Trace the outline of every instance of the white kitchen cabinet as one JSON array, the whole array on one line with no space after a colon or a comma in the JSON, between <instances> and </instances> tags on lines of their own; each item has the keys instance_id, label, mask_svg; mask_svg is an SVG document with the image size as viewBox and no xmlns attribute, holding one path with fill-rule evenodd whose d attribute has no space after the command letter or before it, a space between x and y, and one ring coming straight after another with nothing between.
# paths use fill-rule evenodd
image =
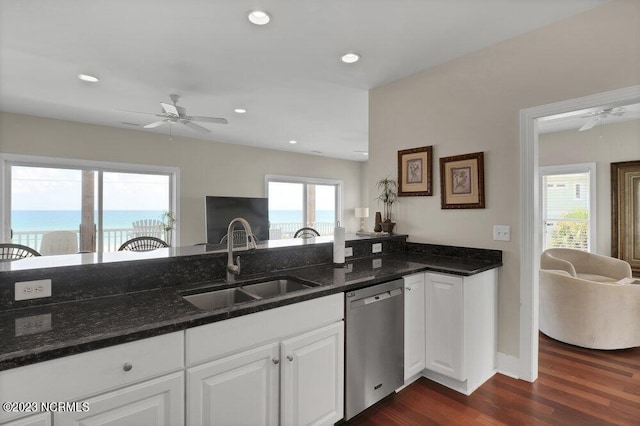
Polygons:
<instances>
[{"instance_id":1,"label":"white kitchen cabinet","mask_svg":"<svg viewBox=\"0 0 640 426\"><path fill-rule=\"evenodd\" d=\"M88 404L88 410L84 412L54 412L54 426L109 426L113 425L124 426L172 426L184 424L184 384L183 371L130 386L85 400Z\"/></svg>"},{"instance_id":2,"label":"white kitchen cabinet","mask_svg":"<svg viewBox=\"0 0 640 426\"><path fill-rule=\"evenodd\" d=\"M318 425L333 424L343 418L344 358L344 330L343 321L281 342L281 409L283 425Z\"/></svg>"},{"instance_id":3,"label":"white kitchen cabinet","mask_svg":"<svg viewBox=\"0 0 640 426\"><path fill-rule=\"evenodd\" d=\"M0 372L0 393L3 401L73 402L89 400L96 397L96 403L101 400L99 395L107 395L115 397L119 393L126 394L138 384L144 387L147 381L176 371L182 376L184 369L184 332L176 332L55 359ZM167 394L173 399L165 407L162 415L170 419L182 419L184 415L184 390L179 395L173 391ZM26 416L15 413L0 412L0 423L22 417L26 420ZM81 414L95 414L98 406L90 406L90 412ZM183 424L183 419L178 422L168 422L164 424L170 425ZM53 424L68 424L55 418ZM87 424L84 420L76 424Z\"/></svg>"},{"instance_id":4,"label":"white kitchen cabinet","mask_svg":"<svg viewBox=\"0 0 640 426\"><path fill-rule=\"evenodd\" d=\"M3 426L52 426L51 413L45 412L14 420L3 424Z\"/></svg>"},{"instance_id":5,"label":"white kitchen cabinet","mask_svg":"<svg viewBox=\"0 0 640 426\"><path fill-rule=\"evenodd\" d=\"M196 426L221 425L307 425L332 424L343 418L344 336L344 294L336 294L187 330L187 359L191 367L187 369L187 424Z\"/></svg>"},{"instance_id":6,"label":"white kitchen cabinet","mask_svg":"<svg viewBox=\"0 0 640 426\"><path fill-rule=\"evenodd\" d=\"M420 273L404 277L404 307L405 311L404 322L404 379L406 385L408 380L415 377L422 372L425 367L425 296L424 273Z\"/></svg>"},{"instance_id":7,"label":"white kitchen cabinet","mask_svg":"<svg viewBox=\"0 0 640 426\"><path fill-rule=\"evenodd\" d=\"M279 391L280 351L278 342L235 354L188 370L187 378L188 400L188 425L193 426L220 425L277 425L279 420L279 401L277 396Z\"/></svg>"},{"instance_id":8,"label":"white kitchen cabinet","mask_svg":"<svg viewBox=\"0 0 640 426\"><path fill-rule=\"evenodd\" d=\"M467 277L425 272L426 361L425 376L444 385L468 395L495 373L496 359L496 327L497 321L496 308L497 286L495 269Z\"/></svg>"}]
</instances>

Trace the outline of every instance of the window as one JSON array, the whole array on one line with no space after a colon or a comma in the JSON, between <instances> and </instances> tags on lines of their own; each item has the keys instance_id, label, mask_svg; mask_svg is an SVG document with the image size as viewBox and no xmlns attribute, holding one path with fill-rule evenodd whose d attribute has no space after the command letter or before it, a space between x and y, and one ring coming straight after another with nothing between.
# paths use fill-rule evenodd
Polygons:
<instances>
[{"instance_id":1,"label":"window","mask_svg":"<svg viewBox=\"0 0 640 426\"><path fill-rule=\"evenodd\" d=\"M341 207L342 181L333 180L266 175L266 191L269 203L270 239L280 239L293 238L295 231L303 227L311 227L317 230L321 236L333 235L333 231L336 223L341 220Z\"/></svg>"},{"instance_id":2,"label":"window","mask_svg":"<svg viewBox=\"0 0 640 426\"><path fill-rule=\"evenodd\" d=\"M137 236L140 232L170 241L174 235L165 232L162 226L163 213L168 211L175 212L177 169L148 166L77 161L20 156L3 156L2 161L6 206L2 211L3 219L2 240L29 246L44 254L64 254L78 251L95 252L116 251L124 241ZM52 251L43 246L43 236L50 231L65 231L76 234L75 245L68 244L63 251ZM147 226L141 232L141 223Z\"/></svg>"},{"instance_id":3,"label":"window","mask_svg":"<svg viewBox=\"0 0 640 426\"><path fill-rule=\"evenodd\" d=\"M550 248L573 248L587 251L591 251L595 246L595 163L541 167L542 190L543 250Z\"/></svg>"}]
</instances>

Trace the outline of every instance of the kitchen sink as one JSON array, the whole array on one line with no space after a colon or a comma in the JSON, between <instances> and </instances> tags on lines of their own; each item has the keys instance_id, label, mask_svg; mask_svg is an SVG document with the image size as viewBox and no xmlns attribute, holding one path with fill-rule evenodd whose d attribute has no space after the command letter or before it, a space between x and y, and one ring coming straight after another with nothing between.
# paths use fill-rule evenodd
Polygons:
<instances>
[{"instance_id":1,"label":"kitchen sink","mask_svg":"<svg viewBox=\"0 0 640 426\"><path fill-rule=\"evenodd\" d=\"M229 289L219 290L185 296L182 298L199 308L205 310L212 310L231 307L235 305L259 299L259 297L249 294L248 294L237 288L231 288Z\"/></svg>"},{"instance_id":2,"label":"kitchen sink","mask_svg":"<svg viewBox=\"0 0 640 426\"><path fill-rule=\"evenodd\" d=\"M259 283L242 286L242 290L248 293L259 297L260 298L269 298L307 289L311 288L311 286L294 280L284 278L282 279L277 279Z\"/></svg>"},{"instance_id":3,"label":"kitchen sink","mask_svg":"<svg viewBox=\"0 0 640 426\"><path fill-rule=\"evenodd\" d=\"M295 279L283 278L278 278L265 281L242 285L239 287L216 290L184 296L183 299L203 310L213 310L225 308L229 308L236 305L252 301L271 298L306 289L312 288L313 284L306 284Z\"/></svg>"}]
</instances>

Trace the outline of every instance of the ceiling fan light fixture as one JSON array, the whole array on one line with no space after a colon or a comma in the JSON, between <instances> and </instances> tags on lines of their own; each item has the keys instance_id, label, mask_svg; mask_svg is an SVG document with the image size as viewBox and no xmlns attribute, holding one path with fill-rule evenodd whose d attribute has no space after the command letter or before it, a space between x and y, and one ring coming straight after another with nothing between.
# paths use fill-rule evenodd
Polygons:
<instances>
[{"instance_id":1,"label":"ceiling fan light fixture","mask_svg":"<svg viewBox=\"0 0 640 426\"><path fill-rule=\"evenodd\" d=\"M345 54L341 57L341 61L345 63L350 64L357 62L360 58L359 54L352 52L350 52Z\"/></svg>"},{"instance_id":2,"label":"ceiling fan light fixture","mask_svg":"<svg viewBox=\"0 0 640 426\"><path fill-rule=\"evenodd\" d=\"M238 108L234 109L234 112L240 114L244 114L248 111L246 109L242 108Z\"/></svg>"},{"instance_id":3,"label":"ceiling fan light fixture","mask_svg":"<svg viewBox=\"0 0 640 426\"><path fill-rule=\"evenodd\" d=\"M268 24L270 21L270 16L267 12L259 10L253 10L255 11L251 11L248 15L248 20L252 23L260 26Z\"/></svg>"},{"instance_id":4,"label":"ceiling fan light fixture","mask_svg":"<svg viewBox=\"0 0 640 426\"><path fill-rule=\"evenodd\" d=\"M82 73L77 75L78 79L82 80L82 81L94 83L99 82L99 78L96 77L92 75Z\"/></svg>"}]
</instances>

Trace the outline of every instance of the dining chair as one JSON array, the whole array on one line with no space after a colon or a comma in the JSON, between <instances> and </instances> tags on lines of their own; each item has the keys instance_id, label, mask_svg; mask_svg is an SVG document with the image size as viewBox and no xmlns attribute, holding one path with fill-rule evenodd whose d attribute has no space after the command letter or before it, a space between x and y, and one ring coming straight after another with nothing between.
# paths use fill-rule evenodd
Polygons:
<instances>
[{"instance_id":1,"label":"dining chair","mask_svg":"<svg viewBox=\"0 0 640 426\"><path fill-rule=\"evenodd\" d=\"M303 238L303 239L316 237L320 235L318 231L313 228L309 227L304 227L297 230L294 235L294 238Z\"/></svg>"},{"instance_id":2,"label":"dining chair","mask_svg":"<svg viewBox=\"0 0 640 426\"><path fill-rule=\"evenodd\" d=\"M42 256L39 252L32 248L24 245L19 244L7 243L0 243L0 261L15 260L31 257Z\"/></svg>"},{"instance_id":3,"label":"dining chair","mask_svg":"<svg viewBox=\"0 0 640 426\"><path fill-rule=\"evenodd\" d=\"M43 235L40 247L40 255L52 255L73 254L78 252L78 233L71 231L51 231L44 234Z\"/></svg>"},{"instance_id":4,"label":"dining chair","mask_svg":"<svg viewBox=\"0 0 640 426\"><path fill-rule=\"evenodd\" d=\"M160 248L165 248L170 246L166 242L158 238L154 237L146 236L141 237L136 237L129 240L122 244L118 250L119 251L137 251L141 252L154 250Z\"/></svg>"}]
</instances>

